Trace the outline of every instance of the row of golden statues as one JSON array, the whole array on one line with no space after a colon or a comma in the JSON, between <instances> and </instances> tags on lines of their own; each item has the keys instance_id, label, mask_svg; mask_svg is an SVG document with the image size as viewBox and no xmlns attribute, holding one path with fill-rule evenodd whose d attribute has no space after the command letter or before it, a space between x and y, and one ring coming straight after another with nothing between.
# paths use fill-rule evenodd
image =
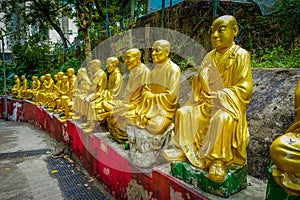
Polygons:
<instances>
[{"instance_id":1,"label":"row of golden statues","mask_svg":"<svg viewBox=\"0 0 300 200\"><path fill-rule=\"evenodd\" d=\"M164 150L163 155L167 161L185 161L200 169L208 171L209 179L218 182L224 181L228 166L232 165L245 166L247 159L247 150L249 135L246 118L246 110L251 98L253 88L250 53L233 42L239 31L236 19L232 16L226 15L220 17L213 22L211 28L211 39L214 49L207 54L201 63L199 71L192 81L192 94L189 100L182 107L177 109L181 74L180 68L169 59L170 43L165 40L154 41L152 48L152 59L155 66L151 71L141 61L141 53L137 48L129 49L125 54L125 61L129 74L127 85L123 91L123 79L119 67L119 61L117 57L109 57L106 61L106 67L109 77L101 68L101 61L96 59L92 61L89 67L89 74L86 68L80 68L75 76L74 69L69 68L66 75L62 72L58 72L52 80L50 73L38 78L33 76L30 90L25 76L21 77L23 83L21 86L18 76L15 76L16 83L12 91L17 97L28 99L32 98L34 103L45 106L50 110L57 112L66 112L62 120L70 118L83 121L82 125L86 134L95 130L97 124L108 123L114 138L120 142L126 141L126 125L134 126L147 131L154 136L162 136L174 121L174 134L172 141L176 148ZM277 183L293 193L300 194L300 142L299 115L300 103L300 87L299 84L296 91L295 106L297 116L295 122L289 130L271 145L271 157L277 167L273 174Z\"/></svg>"}]
</instances>

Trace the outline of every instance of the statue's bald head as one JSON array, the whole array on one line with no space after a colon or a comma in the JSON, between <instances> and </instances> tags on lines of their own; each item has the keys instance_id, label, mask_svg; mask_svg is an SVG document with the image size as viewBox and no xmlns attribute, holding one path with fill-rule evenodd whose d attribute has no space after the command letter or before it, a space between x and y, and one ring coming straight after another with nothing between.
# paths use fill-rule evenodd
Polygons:
<instances>
[{"instance_id":1,"label":"statue's bald head","mask_svg":"<svg viewBox=\"0 0 300 200\"><path fill-rule=\"evenodd\" d=\"M140 50L136 48L132 48L132 49L127 50L125 54L125 55L129 54L133 56L136 56L139 60L141 58L141 54Z\"/></svg>"},{"instance_id":2,"label":"statue's bald head","mask_svg":"<svg viewBox=\"0 0 300 200\"><path fill-rule=\"evenodd\" d=\"M229 24L233 26L238 24L237 23L237 22L234 16L228 15L224 15L222 16L221 16L214 21L215 22L220 21L229 22Z\"/></svg>"},{"instance_id":3,"label":"statue's bald head","mask_svg":"<svg viewBox=\"0 0 300 200\"><path fill-rule=\"evenodd\" d=\"M166 40L160 39L162 40L158 40L154 42L152 48L157 48L159 47L164 50L168 52L170 52L170 43Z\"/></svg>"}]
</instances>

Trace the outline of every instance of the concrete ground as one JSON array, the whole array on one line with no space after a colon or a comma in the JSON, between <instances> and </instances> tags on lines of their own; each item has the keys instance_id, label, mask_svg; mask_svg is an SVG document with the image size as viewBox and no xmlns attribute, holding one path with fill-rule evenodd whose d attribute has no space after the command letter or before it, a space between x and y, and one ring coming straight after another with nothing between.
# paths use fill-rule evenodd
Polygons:
<instances>
[{"instance_id":1,"label":"concrete ground","mask_svg":"<svg viewBox=\"0 0 300 200\"><path fill-rule=\"evenodd\" d=\"M20 123L2 120L0 118L0 200L17 199L25 200L29 199L44 200L51 199L55 200L66 199L113 199L111 195L107 193L104 189L79 166L66 157L53 158L51 152L54 151L57 142L44 132L37 129L28 123Z\"/></svg>"},{"instance_id":2,"label":"concrete ground","mask_svg":"<svg viewBox=\"0 0 300 200\"><path fill-rule=\"evenodd\" d=\"M86 172L78 163L71 160L66 156L57 158L53 158L52 153L57 151L57 147L60 148L58 143L46 133L36 128L29 123L22 123L0 120L0 200L17 199L27 200L28 199L44 200L51 199L55 200L66 199L114 199L111 195L105 191L103 187ZM247 199L261 200L265 199L266 189L266 182L252 177L248 175L248 188L228 198L224 198L199 191L209 198L215 200L228 199L232 200Z\"/></svg>"}]
</instances>

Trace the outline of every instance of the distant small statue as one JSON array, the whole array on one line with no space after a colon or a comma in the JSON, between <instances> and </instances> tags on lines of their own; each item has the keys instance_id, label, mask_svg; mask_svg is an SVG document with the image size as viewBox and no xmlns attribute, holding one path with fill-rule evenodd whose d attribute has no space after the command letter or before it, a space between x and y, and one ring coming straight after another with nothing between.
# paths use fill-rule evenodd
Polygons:
<instances>
[{"instance_id":1,"label":"distant small statue","mask_svg":"<svg viewBox=\"0 0 300 200\"><path fill-rule=\"evenodd\" d=\"M40 87L37 92L33 94L33 99L32 103L34 104L38 104L39 101L41 97L41 93L45 91L45 83L46 85L45 79L45 75L42 75L40 78Z\"/></svg>"},{"instance_id":2,"label":"distant small statue","mask_svg":"<svg viewBox=\"0 0 300 200\"><path fill-rule=\"evenodd\" d=\"M53 93L49 94L46 105L48 106L48 110L50 111L54 111L52 110L56 109L56 100L58 100L60 98L61 94L59 91L61 89L62 83L62 79L64 75L64 72L61 72L61 71L54 75L54 79L55 83L53 87Z\"/></svg>"},{"instance_id":3,"label":"distant small statue","mask_svg":"<svg viewBox=\"0 0 300 200\"><path fill-rule=\"evenodd\" d=\"M286 190L289 194L296 195L300 195L300 79L295 92L295 112L296 116L294 121L292 125L287 129L285 133L274 140L270 147L270 152L271 158L275 165L271 168L273 169L272 173L273 177L277 184Z\"/></svg>"},{"instance_id":4,"label":"distant small statue","mask_svg":"<svg viewBox=\"0 0 300 200\"><path fill-rule=\"evenodd\" d=\"M26 94L26 92L28 88L28 81L26 77L24 76L26 75L22 75L21 77L22 83L18 92L17 98L24 98Z\"/></svg>"},{"instance_id":5,"label":"distant small statue","mask_svg":"<svg viewBox=\"0 0 300 200\"><path fill-rule=\"evenodd\" d=\"M215 49L208 53L202 62L198 73L194 78L192 82L192 97L186 102L184 106L177 110L175 118L175 130L173 142L178 148L176 149L165 150L163 156L170 161L188 161L195 167L203 170L207 170L209 179L216 182L223 182L228 171L226 167L232 164L240 166L246 165L246 151L248 144L249 136L246 118L246 110L251 98L253 89L250 54L239 46L234 43L234 39L238 33L238 27L236 19L232 16L226 15L218 18L214 21L211 27L211 41Z\"/></svg>"},{"instance_id":6,"label":"distant small statue","mask_svg":"<svg viewBox=\"0 0 300 200\"><path fill-rule=\"evenodd\" d=\"M18 90L19 91L21 86L19 77L17 76L19 75L14 75L15 83L11 90L12 94L15 96L19 95L18 94Z\"/></svg>"},{"instance_id":7,"label":"distant small statue","mask_svg":"<svg viewBox=\"0 0 300 200\"><path fill-rule=\"evenodd\" d=\"M64 115L62 119L61 117L61 121L64 122L71 117L70 114L73 104L73 95L78 89L78 82L77 77L75 74L75 69L73 68L68 68L67 71L67 76L64 76L63 79L62 84L62 88L60 92L61 94L61 96L59 100L57 100L57 105L59 105L57 109L59 113L61 113Z\"/></svg>"},{"instance_id":8,"label":"distant small statue","mask_svg":"<svg viewBox=\"0 0 300 200\"><path fill-rule=\"evenodd\" d=\"M81 117L82 113L84 113L84 106L81 104L84 104L84 99L88 96L91 89L92 84L89 78L86 68L80 68L77 73L78 87L78 88L73 94L73 105L72 110L73 114L72 119L77 120L79 120Z\"/></svg>"},{"instance_id":9,"label":"distant small statue","mask_svg":"<svg viewBox=\"0 0 300 200\"><path fill-rule=\"evenodd\" d=\"M52 93L53 91L54 84L54 80L52 78L50 73L49 73L45 75L45 79L42 86L43 86L39 93L38 94L38 102L35 102L38 104L42 106L45 106L47 102L47 99L48 95Z\"/></svg>"},{"instance_id":10,"label":"distant small statue","mask_svg":"<svg viewBox=\"0 0 300 200\"><path fill-rule=\"evenodd\" d=\"M40 88L41 84L40 81L39 81L37 76L32 76L32 81L30 89L29 88L26 92L25 98L31 100L36 93Z\"/></svg>"}]
</instances>

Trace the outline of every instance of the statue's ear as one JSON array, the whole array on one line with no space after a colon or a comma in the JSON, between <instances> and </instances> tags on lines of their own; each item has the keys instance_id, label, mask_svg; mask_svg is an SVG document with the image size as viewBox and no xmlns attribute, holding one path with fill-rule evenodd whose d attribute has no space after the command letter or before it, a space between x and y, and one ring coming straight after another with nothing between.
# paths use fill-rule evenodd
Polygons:
<instances>
[{"instance_id":1,"label":"statue's ear","mask_svg":"<svg viewBox=\"0 0 300 200\"><path fill-rule=\"evenodd\" d=\"M238 34L239 30L239 26L238 25L234 25L233 28L234 33L234 37L236 37Z\"/></svg>"}]
</instances>

